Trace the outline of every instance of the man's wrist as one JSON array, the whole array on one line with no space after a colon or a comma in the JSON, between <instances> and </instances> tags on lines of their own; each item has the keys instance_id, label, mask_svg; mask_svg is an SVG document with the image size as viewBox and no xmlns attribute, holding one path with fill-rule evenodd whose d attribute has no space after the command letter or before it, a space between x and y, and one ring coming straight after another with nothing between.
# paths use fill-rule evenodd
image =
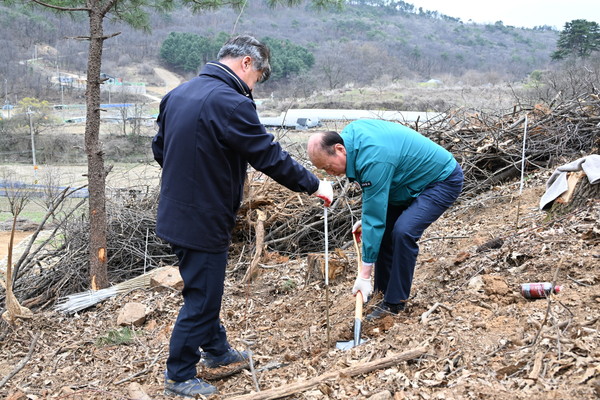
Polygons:
<instances>
[{"instance_id":1,"label":"man's wrist","mask_svg":"<svg viewBox=\"0 0 600 400\"><path fill-rule=\"evenodd\" d=\"M359 276L364 279L370 279L372 270L374 263L363 262L362 265L361 272L360 270Z\"/></svg>"}]
</instances>

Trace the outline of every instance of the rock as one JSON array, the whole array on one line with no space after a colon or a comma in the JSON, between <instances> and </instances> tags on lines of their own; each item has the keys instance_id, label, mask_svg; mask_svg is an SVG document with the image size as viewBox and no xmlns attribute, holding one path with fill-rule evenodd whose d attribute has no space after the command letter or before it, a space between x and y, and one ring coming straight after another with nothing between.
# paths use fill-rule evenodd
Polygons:
<instances>
[{"instance_id":1,"label":"rock","mask_svg":"<svg viewBox=\"0 0 600 400\"><path fill-rule=\"evenodd\" d=\"M470 258L471 255L467 252L460 252L456 257L454 260L454 265L459 265L461 264Z\"/></svg>"},{"instance_id":2,"label":"rock","mask_svg":"<svg viewBox=\"0 0 600 400\"><path fill-rule=\"evenodd\" d=\"M385 391L379 392L369 397L369 400L390 400L393 398L391 392L387 390L383 390Z\"/></svg>"},{"instance_id":3,"label":"rock","mask_svg":"<svg viewBox=\"0 0 600 400\"><path fill-rule=\"evenodd\" d=\"M479 275L477 275L470 279L468 283L468 287L476 291L480 291L483 287L484 285L483 278Z\"/></svg>"},{"instance_id":4,"label":"rock","mask_svg":"<svg viewBox=\"0 0 600 400\"><path fill-rule=\"evenodd\" d=\"M486 295L496 295L502 297L508 295L510 292L509 286L508 286L503 277L499 276L489 275L483 275L482 277L484 284L484 290Z\"/></svg>"},{"instance_id":5,"label":"rock","mask_svg":"<svg viewBox=\"0 0 600 400\"><path fill-rule=\"evenodd\" d=\"M26 400L29 398L24 393L19 390L17 390L17 392L7 395L9 396L5 399L8 400Z\"/></svg>"},{"instance_id":6,"label":"rock","mask_svg":"<svg viewBox=\"0 0 600 400\"><path fill-rule=\"evenodd\" d=\"M151 400L151 397L147 394L146 393L140 384L136 382L131 382L128 387L128 391L129 397L133 400Z\"/></svg>"},{"instance_id":7,"label":"rock","mask_svg":"<svg viewBox=\"0 0 600 400\"><path fill-rule=\"evenodd\" d=\"M494 238L483 244L477 247L476 252L478 253L486 251L492 249L497 249L501 248L505 241L501 238Z\"/></svg>"},{"instance_id":8,"label":"rock","mask_svg":"<svg viewBox=\"0 0 600 400\"><path fill-rule=\"evenodd\" d=\"M145 322L146 316L147 311L145 305L135 302L132 302L125 304L119 313L117 320L117 324L123 326L133 325L136 326L141 326Z\"/></svg>"},{"instance_id":9,"label":"rock","mask_svg":"<svg viewBox=\"0 0 600 400\"><path fill-rule=\"evenodd\" d=\"M161 269L157 271L152 275L150 285L152 287L159 287L164 286L176 289L177 290L183 290L183 282L178 268L173 266L169 266Z\"/></svg>"}]
</instances>

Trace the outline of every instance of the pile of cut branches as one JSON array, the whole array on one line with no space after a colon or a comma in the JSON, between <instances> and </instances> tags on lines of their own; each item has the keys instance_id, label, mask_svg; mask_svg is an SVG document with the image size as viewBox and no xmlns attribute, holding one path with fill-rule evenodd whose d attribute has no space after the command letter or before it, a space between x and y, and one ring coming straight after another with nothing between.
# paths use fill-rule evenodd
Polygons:
<instances>
[{"instance_id":1,"label":"pile of cut branches","mask_svg":"<svg viewBox=\"0 0 600 400\"><path fill-rule=\"evenodd\" d=\"M325 211L321 200L304 194L295 193L258 173L252 173L246 198L238 213L238 221L234 233L234 253L255 252L256 245L293 257L301 256L311 252L322 252L324 247ZM351 227L361 215L361 205L360 188L346 179L336 179L332 181L335 195L334 202L327 210L328 236L330 249L346 247L351 241ZM262 224L265 233L263 244L257 244L254 239L258 220L258 211L267 215ZM250 244L250 249L244 248Z\"/></svg>"},{"instance_id":2,"label":"pile of cut branches","mask_svg":"<svg viewBox=\"0 0 600 400\"><path fill-rule=\"evenodd\" d=\"M477 111L461 109L448 113L445 118L435 121L421 129L422 133L451 151L462 165L465 175L465 184L462 197L473 195L510 180L518 177L521 172L521 161L525 158L525 172L529 172L542 168L551 168L563 160L572 160L598 150L600 146L599 126L600 122L600 99L596 94L590 93L562 103L538 104L530 106L520 104L511 111L500 115L492 115Z\"/></svg>"},{"instance_id":3,"label":"pile of cut branches","mask_svg":"<svg viewBox=\"0 0 600 400\"><path fill-rule=\"evenodd\" d=\"M89 290L89 223L85 217L66 220L60 227L62 239L58 246L46 249L35 257L27 259L21 268L22 272L14 286L14 292L26 305L44 307L52 304L57 299L66 295ZM172 253L169 245L155 235L157 193L140 199L123 199L111 202L107 208L108 224L107 246L108 260L108 274L110 282L119 283L140 275L161 265L175 264L176 258Z\"/></svg>"}]
</instances>

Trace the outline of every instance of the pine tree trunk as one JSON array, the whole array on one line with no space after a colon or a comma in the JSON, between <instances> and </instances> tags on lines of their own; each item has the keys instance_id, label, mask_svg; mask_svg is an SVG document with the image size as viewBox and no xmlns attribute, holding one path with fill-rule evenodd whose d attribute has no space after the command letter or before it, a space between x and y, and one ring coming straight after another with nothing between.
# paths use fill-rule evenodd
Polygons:
<instances>
[{"instance_id":1,"label":"pine tree trunk","mask_svg":"<svg viewBox=\"0 0 600 400\"><path fill-rule=\"evenodd\" d=\"M107 263L107 227L106 208L105 185L106 175L103 155L102 144L99 139L100 123L100 79L103 45L103 15L94 9L89 13L90 27L90 39L88 59L87 84L86 104L87 106L85 136L85 149L88 161L89 217L90 224L89 253L90 283L91 288L95 290L104 288L108 286Z\"/></svg>"}]
</instances>

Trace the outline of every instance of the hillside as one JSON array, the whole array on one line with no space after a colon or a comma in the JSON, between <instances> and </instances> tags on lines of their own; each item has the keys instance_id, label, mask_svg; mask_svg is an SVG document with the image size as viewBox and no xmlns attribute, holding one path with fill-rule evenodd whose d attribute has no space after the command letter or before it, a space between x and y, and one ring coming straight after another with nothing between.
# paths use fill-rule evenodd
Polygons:
<instances>
[{"instance_id":1,"label":"hillside","mask_svg":"<svg viewBox=\"0 0 600 400\"><path fill-rule=\"evenodd\" d=\"M334 399L460 399L523 400L532 398L592 400L600 396L600 351L599 270L600 244L599 203L561 216L550 216L537 209L549 171L530 176L520 197L515 183L500 186L457 204L427 230L421 241L421 252L415 276L414 289L407 311L395 317L387 317L376 324L363 323L361 337L369 341L346 352L335 348L335 342L352 339L354 298L350 295L356 260L352 245L331 254L339 259L344 271L329 281L329 313L330 343L327 342L327 305L322 273L304 258L293 260L271 252L261 261L260 276L251 284L242 284L238 258L230 260L221 317L234 347L252 349L255 372L220 371L220 375L199 369L199 374L218 387L220 394L211 399L235 398L259 388L266 396L242 397L246 399L267 398L268 389L281 388L289 399L317 400ZM133 290L113 297L95 307L70 317L47 309L14 329L0 329L0 378L8 375L21 362L23 367L0 391L0 396L7 399L167 399L162 393L162 380L171 327L182 301L176 290L166 288ZM520 283L555 280L564 287L561 293L546 300L525 300L519 293ZM115 320L126 302L140 302L148 308L145 322L127 335ZM414 359L363 372L356 376L337 376L336 372L420 348L425 352ZM318 202L305 198L305 207L319 207ZM331 232L349 239L351 232ZM29 351L31 358L22 364Z\"/></svg>"},{"instance_id":2,"label":"hillside","mask_svg":"<svg viewBox=\"0 0 600 400\"><path fill-rule=\"evenodd\" d=\"M258 37L268 36L290 40L311 50L316 58L315 65L308 75L294 78L290 83L266 84L263 91L285 97L295 90L307 92L339 88L349 84L360 86L375 84L382 85L401 80L422 81L434 78L470 85L522 81L531 71L547 68L550 55L555 48L558 32L546 29L524 29L505 26L500 22L493 25L468 24L436 14L418 14L392 9L383 5L348 5L342 10L317 11L305 5L293 8L270 9L259 2L252 2L240 13L226 8L198 15L182 9L166 15L157 13L151 17L152 32L147 34L107 23L106 33L121 32L118 36L105 42L103 71L130 81L140 77L128 76L132 64L144 75L143 79L152 84L152 67L159 64L158 51L163 40L173 31L212 35L222 32L250 33ZM26 59L44 58L58 70L85 75L87 43L66 38L85 35L88 23L82 15L72 18L36 9L0 6L0 42L4 51L0 55L0 75L6 78L6 95L11 102L26 96L42 98L57 97L57 88L48 77L39 75L27 67Z\"/></svg>"}]
</instances>

